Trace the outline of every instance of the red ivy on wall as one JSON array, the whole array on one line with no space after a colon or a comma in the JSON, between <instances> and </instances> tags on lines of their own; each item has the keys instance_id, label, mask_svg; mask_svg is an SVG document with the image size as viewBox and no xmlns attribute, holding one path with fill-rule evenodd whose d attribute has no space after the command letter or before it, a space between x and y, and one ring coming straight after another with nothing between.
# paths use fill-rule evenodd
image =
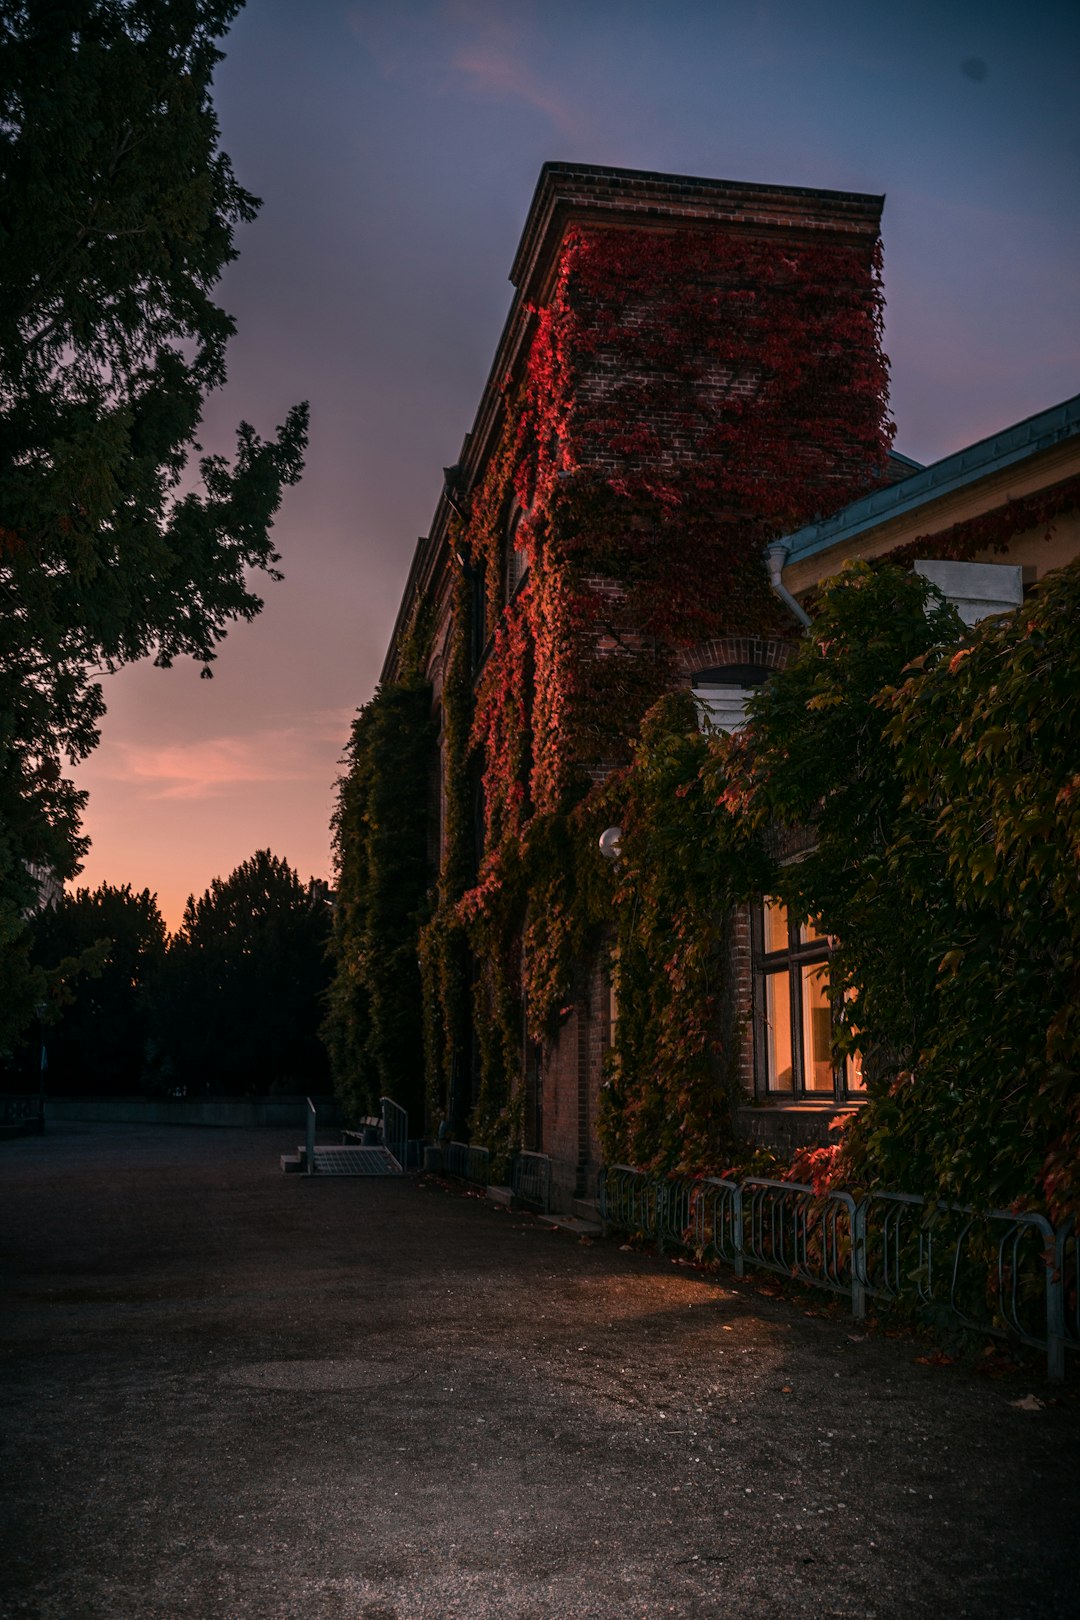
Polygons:
<instances>
[{"instance_id":1,"label":"red ivy on wall","mask_svg":"<svg viewBox=\"0 0 1080 1620\"><path fill-rule=\"evenodd\" d=\"M1018 536L1027 530L1044 527L1049 539L1055 520L1066 512L1080 507L1080 475L1075 475L1050 487L1027 496L1008 500L992 510L964 520L936 533L921 535L889 555L892 562L909 562L930 552L935 557L953 560L965 560L986 549L1005 552Z\"/></svg>"},{"instance_id":2,"label":"red ivy on wall","mask_svg":"<svg viewBox=\"0 0 1080 1620\"><path fill-rule=\"evenodd\" d=\"M523 384L509 399L503 441L474 500L467 542L487 581L489 622L498 626L479 685L473 744L483 752L489 841L518 835L526 813L550 811L621 756L621 743L649 703L671 682L675 647L719 633L784 631L784 621L766 583L760 548L771 535L841 507L881 475L891 434L886 417L887 366L880 349L881 297L878 253L842 244L788 245L712 229L689 233L575 228L567 235L550 303L537 313ZM525 512L514 537L531 565L527 586L508 609L503 602L506 522L514 500Z\"/></svg>"},{"instance_id":3,"label":"red ivy on wall","mask_svg":"<svg viewBox=\"0 0 1080 1620\"><path fill-rule=\"evenodd\" d=\"M513 910L517 929L534 928L537 903L558 914L566 939L575 935L573 892L559 905L539 853L558 844L536 834L541 822L565 815L626 753L642 714L674 680L677 648L723 634L784 635L791 629L769 588L760 553L770 536L839 509L883 475L891 432L887 414L887 363L881 351L880 258L876 248L833 242L794 243L711 228L688 232L577 227L567 232L549 302L536 311L522 378L506 382L503 436L476 490L459 537L473 574L484 578L490 636L477 679L469 747L482 775L484 846L477 886L456 903L457 915L475 929L500 911L503 938ZM528 577L511 602L506 602L506 544L511 513L521 508L513 542L528 559ZM534 1023L550 997L534 986ZM545 984L558 982L546 949Z\"/></svg>"}]
</instances>

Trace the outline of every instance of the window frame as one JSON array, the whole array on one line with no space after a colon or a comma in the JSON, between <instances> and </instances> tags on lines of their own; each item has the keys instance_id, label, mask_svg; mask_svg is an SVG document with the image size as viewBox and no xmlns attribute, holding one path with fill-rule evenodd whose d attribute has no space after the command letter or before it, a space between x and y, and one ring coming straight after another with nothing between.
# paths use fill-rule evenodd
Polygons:
<instances>
[{"instance_id":1,"label":"window frame","mask_svg":"<svg viewBox=\"0 0 1080 1620\"><path fill-rule=\"evenodd\" d=\"M776 896L760 896L751 904L751 949L753 978L754 1068L755 1100L783 1105L834 1107L862 1103L866 1095L864 1086L857 1085L849 1078L853 1059L831 1056L832 1086L828 1089L812 1089L806 1082L807 1066L804 1033L803 969L820 965L827 969L836 943L828 935L805 940L801 933L806 924L794 923L789 907ZM785 972L787 977L792 1082L789 1087L769 1086L769 1076L767 979ZM766 907L770 903L783 907L787 925L787 939L784 948L766 949ZM837 1008L830 1000L830 1037L835 1040L837 1025Z\"/></svg>"},{"instance_id":2,"label":"window frame","mask_svg":"<svg viewBox=\"0 0 1080 1620\"><path fill-rule=\"evenodd\" d=\"M523 587L529 575L529 562L527 554L517 543L517 537L526 510L515 499L505 525L503 548L503 588L504 606L510 606Z\"/></svg>"}]
</instances>

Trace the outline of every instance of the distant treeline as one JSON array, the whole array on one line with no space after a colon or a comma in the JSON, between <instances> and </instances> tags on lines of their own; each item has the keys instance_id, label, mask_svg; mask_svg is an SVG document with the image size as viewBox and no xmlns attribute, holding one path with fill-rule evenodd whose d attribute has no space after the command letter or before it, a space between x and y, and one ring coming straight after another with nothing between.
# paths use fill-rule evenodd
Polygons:
<instances>
[{"instance_id":1,"label":"distant treeline","mask_svg":"<svg viewBox=\"0 0 1080 1620\"><path fill-rule=\"evenodd\" d=\"M19 1049L0 1055L6 1090L37 1090L43 1045L47 1056L46 1089L51 1095L154 1095L261 1094L330 1089L326 1053L319 1035L329 974L326 952L331 923L331 892L315 878L304 883L286 861L260 850L225 879L215 879L201 898L189 897L180 929L169 937L154 894L106 884L68 894L30 919L33 958L45 971L50 990L39 1008L39 1029Z\"/></svg>"}]
</instances>

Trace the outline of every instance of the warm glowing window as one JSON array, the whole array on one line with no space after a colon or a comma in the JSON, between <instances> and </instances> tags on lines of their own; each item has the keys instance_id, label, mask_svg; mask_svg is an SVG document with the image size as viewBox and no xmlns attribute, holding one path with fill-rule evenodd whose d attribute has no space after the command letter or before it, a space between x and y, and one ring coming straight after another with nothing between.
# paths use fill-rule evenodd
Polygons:
<instances>
[{"instance_id":1,"label":"warm glowing window","mask_svg":"<svg viewBox=\"0 0 1080 1620\"><path fill-rule=\"evenodd\" d=\"M783 902L767 896L758 908L755 923L755 956L758 1015L758 1088L771 1096L813 1099L840 1099L864 1091L859 1058L850 1058L839 1064L833 1056L833 1009L829 993L828 962L830 939L812 922L793 923Z\"/></svg>"}]
</instances>

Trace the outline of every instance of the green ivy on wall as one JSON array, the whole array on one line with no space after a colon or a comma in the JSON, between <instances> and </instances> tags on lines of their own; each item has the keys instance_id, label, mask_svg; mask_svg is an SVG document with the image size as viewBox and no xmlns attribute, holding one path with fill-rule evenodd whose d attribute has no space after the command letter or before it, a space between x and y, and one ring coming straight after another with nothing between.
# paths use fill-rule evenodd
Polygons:
<instances>
[{"instance_id":1,"label":"green ivy on wall","mask_svg":"<svg viewBox=\"0 0 1080 1620\"><path fill-rule=\"evenodd\" d=\"M330 949L334 968L323 1035L329 1051L336 1090L353 1119L377 1113L379 1095L388 1094L408 1109L414 1130L424 1129L423 1046L418 1010L421 990L416 937L427 913L431 867L428 853L429 775L434 736L431 687L414 673L399 683L382 686L354 720L333 823L336 882L335 916Z\"/></svg>"},{"instance_id":2,"label":"green ivy on wall","mask_svg":"<svg viewBox=\"0 0 1080 1620\"><path fill-rule=\"evenodd\" d=\"M625 820L622 882L616 900L621 1020L604 1121L607 1154L648 1167L721 1170L730 1162L732 1139L723 1108L731 1045L725 1045L723 917L733 903L769 892L838 940L829 974L839 1016L838 1048L862 1050L869 1096L835 1146L804 1156L800 1168L821 1183L899 1188L988 1207L1041 1207L1057 1219L1080 1211L1080 723L1074 696L1080 685L1080 562L1050 575L1023 608L968 631L925 581L895 566L850 565L823 588L813 625L793 661L754 696L749 727L735 737L696 737L678 700L667 700L650 715L632 766L618 784ZM777 830L811 828L814 845L802 859L784 865L774 854Z\"/></svg>"}]
</instances>

